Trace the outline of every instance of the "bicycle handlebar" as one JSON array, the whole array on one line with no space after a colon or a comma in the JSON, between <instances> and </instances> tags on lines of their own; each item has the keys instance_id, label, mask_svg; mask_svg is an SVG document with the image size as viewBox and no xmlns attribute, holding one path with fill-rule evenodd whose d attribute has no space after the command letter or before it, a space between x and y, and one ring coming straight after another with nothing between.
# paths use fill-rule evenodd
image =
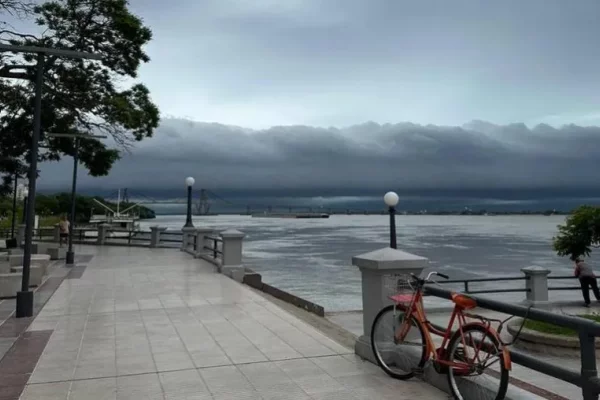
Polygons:
<instances>
[{"instance_id":1,"label":"bicycle handlebar","mask_svg":"<svg viewBox=\"0 0 600 400\"><path fill-rule=\"evenodd\" d=\"M445 274L434 271L433 271L429 273L425 279L423 279L419 277L412 273L410 274L413 278L419 285L423 285L428 282L432 282L431 277L432 275L436 275L441 277L445 279L449 279L449 276Z\"/></svg>"},{"instance_id":2,"label":"bicycle handlebar","mask_svg":"<svg viewBox=\"0 0 600 400\"><path fill-rule=\"evenodd\" d=\"M438 273L436 272L437 275L445 279L450 279L448 275L440 273Z\"/></svg>"}]
</instances>

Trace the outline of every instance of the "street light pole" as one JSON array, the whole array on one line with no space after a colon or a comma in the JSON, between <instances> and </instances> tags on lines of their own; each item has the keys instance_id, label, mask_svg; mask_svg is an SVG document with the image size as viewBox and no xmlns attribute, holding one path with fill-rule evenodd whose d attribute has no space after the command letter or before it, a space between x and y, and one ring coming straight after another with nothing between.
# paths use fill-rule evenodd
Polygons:
<instances>
[{"instance_id":1,"label":"street light pole","mask_svg":"<svg viewBox=\"0 0 600 400\"><path fill-rule=\"evenodd\" d=\"M72 189L71 194L71 209L69 217L68 249L66 255L66 265L74 265L73 239L73 235L75 224L76 196L77 172L78 166L79 144L79 138L77 137L74 144L73 167Z\"/></svg>"},{"instance_id":2,"label":"street light pole","mask_svg":"<svg viewBox=\"0 0 600 400\"><path fill-rule=\"evenodd\" d=\"M97 135L77 133L47 133L46 137L59 137L75 139L74 143L72 184L70 209L69 220L68 248L67 250L65 264L68 265L74 265L73 236L73 234L76 222L76 198L77 178L79 158L80 139L97 139L108 138L104 135Z\"/></svg>"},{"instance_id":3,"label":"street light pole","mask_svg":"<svg viewBox=\"0 0 600 400\"><path fill-rule=\"evenodd\" d=\"M384 199L385 204L389 207L390 223L390 247L394 249L398 249L397 248L396 227L395 222L396 206L399 201L398 195L394 192L389 192L385 194Z\"/></svg>"},{"instance_id":4,"label":"street light pole","mask_svg":"<svg viewBox=\"0 0 600 400\"><path fill-rule=\"evenodd\" d=\"M187 188L187 213L186 222L184 226L186 228L190 227L191 228L195 227L194 226L192 220L192 186L194 185L195 181L193 177L188 177L185 181Z\"/></svg>"},{"instance_id":5,"label":"street light pole","mask_svg":"<svg viewBox=\"0 0 600 400\"><path fill-rule=\"evenodd\" d=\"M33 229L35 213L35 203L38 150L40 136L41 126L42 89L44 68L45 64L45 55L42 53L37 53L37 59L35 85L34 123L31 148L31 156L29 169L28 196L26 211L26 218L25 241L23 256L23 263L21 291L17 293L16 318L33 316L33 292L29 290L29 285L31 257Z\"/></svg>"},{"instance_id":6,"label":"street light pole","mask_svg":"<svg viewBox=\"0 0 600 400\"><path fill-rule=\"evenodd\" d=\"M11 232L11 238L14 239L15 237L16 215L17 207L17 201L18 179L18 174L19 173L15 172L14 177L14 187L13 198L12 211Z\"/></svg>"},{"instance_id":7,"label":"street light pole","mask_svg":"<svg viewBox=\"0 0 600 400\"><path fill-rule=\"evenodd\" d=\"M26 187L23 192L23 206L22 219L21 224L26 224L27 217L27 213L28 195L28 190Z\"/></svg>"}]
</instances>

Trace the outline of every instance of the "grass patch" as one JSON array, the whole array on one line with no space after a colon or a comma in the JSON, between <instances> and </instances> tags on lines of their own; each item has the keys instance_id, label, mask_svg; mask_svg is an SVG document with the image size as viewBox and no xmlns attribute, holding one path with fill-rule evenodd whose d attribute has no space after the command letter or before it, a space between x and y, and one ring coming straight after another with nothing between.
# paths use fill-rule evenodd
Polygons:
<instances>
[{"instance_id":1,"label":"grass patch","mask_svg":"<svg viewBox=\"0 0 600 400\"><path fill-rule=\"evenodd\" d=\"M60 222L60 216L46 216L44 217L40 217L39 226L42 228L52 227ZM11 229L11 218L7 218L0 221L0 229ZM16 222L16 230L18 227L21 223L21 218L19 215Z\"/></svg>"},{"instance_id":2,"label":"grass patch","mask_svg":"<svg viewBox=\"0 0 600 400\"><path fill-rule=\"evenodd\" d=\"M576 337L578 336L578 332L572 329L558 326L544 322L529 320L527 320L524 325L525 328L539 332L544 333L562 336ZM600 322L600 315L596 314L586 314L582 315L576 315L579 317L590 320L596 322Z\"/></svg>"}]
</instances>

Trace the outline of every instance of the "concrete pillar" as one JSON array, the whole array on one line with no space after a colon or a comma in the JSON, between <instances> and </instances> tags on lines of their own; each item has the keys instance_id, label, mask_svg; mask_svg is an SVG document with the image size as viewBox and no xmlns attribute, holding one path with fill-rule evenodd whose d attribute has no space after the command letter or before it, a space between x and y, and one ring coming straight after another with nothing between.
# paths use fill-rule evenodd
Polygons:
<instances>
[{"instance_id":1,"label":"concrete pillar","mask_svg":"<svg viewBox=\"0 0 600 400\"><path fill-rule=\"evenodd\" d=\"M106 241L106 238L108 233L108 229L109 229L111 225L107 224L100 224L99 226L98 224L98 229L97 244L100 245L104 245Z\"/></svg>"},{"instance_id":2,"label":"concrete pillar","mask_svg":"<svg viewBox=\"0 0 600 400\"><path fill-rule=\"evenodd\" d=\"M150 244L150 248L155 248L160 246L161 240L161 233L167 230L167 228L165 227L154 226L150 227L151 233Z\"/></svg>"},{"instance_id":3,"label":"concrete pillar","mask_svg":"<svg viewBox=\"0 0 600 400\"><path fill-rule=\"evenodd\" d=\"M204 254L208 251L203 248L209 245L208 240L205 238L214 234L214 229L206 227L196 228L196 257L198 257L202 254Z\"/></svg>"},{"instance_id":4,"label":"concrete pillar","mask_svg":"<svg viewBox=\"0 0 600 400\"><path fill-rule=\"evenodd\" d=\"M393 275L405 275L407 280L411 273L419 276L428 263L429 259L391 248L387 247L371 252L353 257L352 264L360 269L361 274L362 286L363 320L363 333L357 340L355 344L355 353L365 359L375 362L372 351L370 336L373 322L376 315L383 307L393 303L387 298L390 294L385 288L386 281Z\"/></svg>"},{"instance_id":5,"label":"concrete pillar","mask_svg":"<svg viewBox=\"0 0 600 400\"><path fill-rule=\"evenodd\" d=\"M245 269L242 263L242 242L245 234L238 230L232 229L221 232L220 235L223 241L222 253L222 263L219 271L241 282L245 273Z\"/></svg>"},{"instance_id":6,"label":"concrete pillar","mask_svg":"<svg viewBox=\"0 0 600 400\"><path fill-rule=\"evenodd\" d=\"M17 235L17 245L18 247L22 247L25 241L25 235L26 225L23 224L18 226Z\"/></svg>"},{"instance_id":7,"label":"concrete pillar","mask_svg":"<svg viewBox=\"0 0 600 400\"><path fill-rule=\"evenodd\" d=\"M181 250L184 251L188 250L191 244L192 246L193 244L193 237L195 236L196 228L194 227L183 227L182 230L182 241Z\"/></svg>"},{"instance_id":8,"label":"concrete pillar","mask_svg":"<svg viewBox=\"0 0 600 400\"><path fill-rule=\"evenodd\" d=\"M521 269L521 270L527 278L525 287L529 290L526 293L526 304L542 308L549 306L548 285L548 275L551 271L541 266L530 266Z\"/></svg>"},{"instance_id":9,"label":"concrete pillar","mask_svg":"<svg viewBox=\"0 0 600 400\"><path fill-rule=\"evenodd\" d=\"M55 242L59 242L60 240L60 228L59 224L55 224L53 228L53 239Z\"/></svg>"}]
</instances>

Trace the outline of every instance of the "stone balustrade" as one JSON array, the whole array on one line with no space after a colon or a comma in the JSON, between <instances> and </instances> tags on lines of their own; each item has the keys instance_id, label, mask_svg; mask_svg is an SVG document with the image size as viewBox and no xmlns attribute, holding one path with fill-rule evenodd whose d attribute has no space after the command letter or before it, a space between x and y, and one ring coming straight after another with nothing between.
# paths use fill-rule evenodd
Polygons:
<instances>
[{"instance_id":1,"label":"stone balustrade","mask_svg":"<svg viewBox=\"0 0 600 400\"><path fill-rule=\"evenodd\" d=\"M214 229L205 227L199 228L182 228L183 235L180 249L192 255L196 258L201 258L215 265L218 271L229 276L241 283L245 274L245 269L242 258L242 244L245 234L238 230L232 229L226 230L216 233Z\"/></svg>"}]
</instances>

